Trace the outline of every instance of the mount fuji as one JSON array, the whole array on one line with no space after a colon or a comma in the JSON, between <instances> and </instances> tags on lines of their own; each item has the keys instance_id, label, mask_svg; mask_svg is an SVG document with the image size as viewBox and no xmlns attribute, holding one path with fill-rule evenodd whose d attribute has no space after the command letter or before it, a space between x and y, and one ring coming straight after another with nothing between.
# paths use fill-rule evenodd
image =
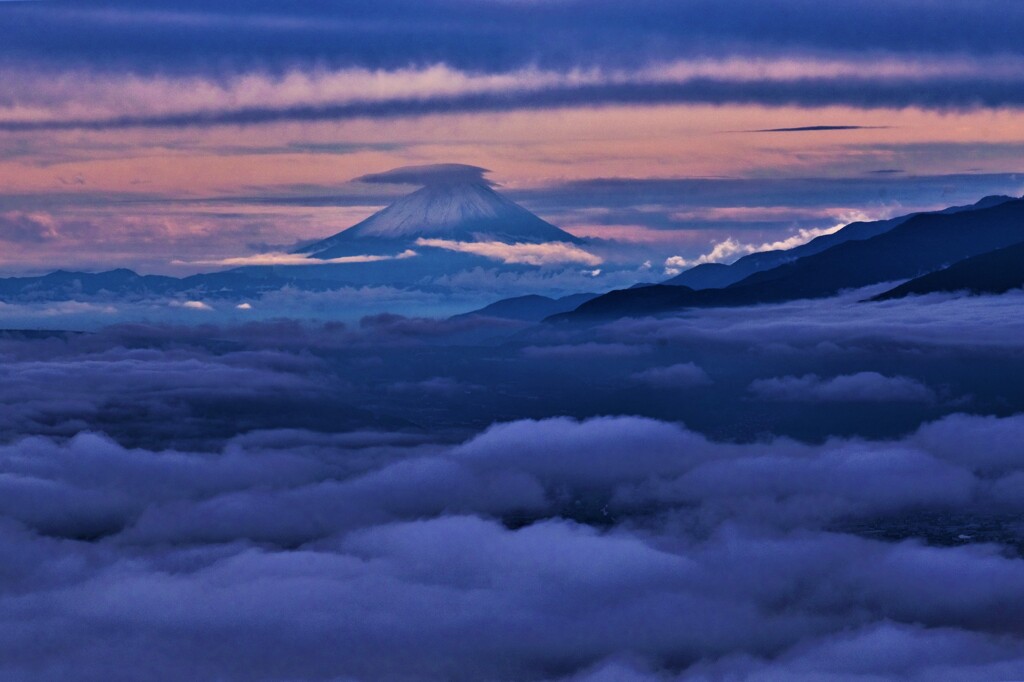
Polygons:
<instances>
[{"instance_id":1,"label":"mount fuji","mask_svg":"<svg viewBox=\"0 0 1024 682\"><path fill-rule=\"evenodd\" d=\"M579 244L582 240L545 221L497 192L483 177L484 169L456 164L402 168L391 172L362 178L374 182L407 182L419 179L424 186L352 227L296 251L322 260L365 254L376 254L431 245L432 240L461 243L543 244L548 243Z\"/></svg>"},{"instance_id":2,"label":"mount fuji","mask_svg":"<svg viewBox=\"0 0 1024 682\"><path fill-rule=\"evenodd\" d=\"M237 270L252 275L297 278L358 286L387 286L423 289L449 289L453 280L460 280L462 287L476 287L487 278L504 290L515 288L519 275L527 278L525 293L575 293L605 260L585 248L587 242L551 224L496 191L482 168L457 163L406 167L356 178L354 182L421 187L348 229L292 251L289 263L245 266ZM556 278L558 272L568 277Z\"/></svg>"},{"instance_id":3,"label":"mount fuji","mask_svg":"<svg viewBox=\"0 0 1024 682\"><path fill-rule=\"evenodd\" d=\"M460 163L405 167L353 179L355 183L390 184L420 187L360 222L333 235L295 249L278 262L246 264L234 271L251 276L330 282L332 286L384 286L430 290L496 288L504 292L510 288L517 293L576 293L596 274L604 259L585 248L589 243L549 223L498 192L485 177L486 169Z\"/></svg>"}]
</instances>

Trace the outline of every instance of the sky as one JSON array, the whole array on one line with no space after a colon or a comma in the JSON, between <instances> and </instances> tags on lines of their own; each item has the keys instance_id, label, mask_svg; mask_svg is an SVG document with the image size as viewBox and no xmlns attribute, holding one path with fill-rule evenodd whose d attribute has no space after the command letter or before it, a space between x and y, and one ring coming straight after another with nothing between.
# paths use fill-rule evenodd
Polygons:
<instances>
[{"instance_id":1,"label":"sky","mask_svg":"<svg viewBox=\"0 0 1024 682\"><path fill-rule=\"evenodd\" d=\"M334 2L42 2L0 2L4 44L0 51L0 274L40 273L57 268L131 267L142 272L180 274L209 269L208 262L285 250L348 227L413 188L367 184L352 179L402 166L453 162L483 166L499 189L550 221L581 237L615 240L627 261L725 259L755 249L807 239L848 222L968 203L990 193L1023 194L1024 6L1014 2L909 0L729 2L522 0Z\"/></svg>"}]
</instances>

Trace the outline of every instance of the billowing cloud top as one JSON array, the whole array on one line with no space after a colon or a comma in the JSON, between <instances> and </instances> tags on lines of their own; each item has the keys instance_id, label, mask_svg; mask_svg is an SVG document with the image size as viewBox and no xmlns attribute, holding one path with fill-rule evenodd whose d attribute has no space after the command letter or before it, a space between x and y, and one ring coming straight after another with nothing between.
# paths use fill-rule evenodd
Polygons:
<instances>
[{"instance_id":1,"label":"billowing cloud top","mask_svg":"<svg viewBox=\"0 0 1024 682\"><path fill-rule=\"evenodd\" d=\"M1024 456L1024 422L1021 377L1024 293L865 304L857 292L839 299L711 310L573 329L534 329L477 317L441 321L379 314L354 325L315 325L279 319L227 327L124 325L88 334L0 334L0 649L0 679L44 681L125 679L312 680L523 680L527 682L750 680L1024 680L1024 580ZM265 298L244 314L262 315Z\"/></svg>"},{"instance_id":2,"label":"billowing cloud top","mask_svg":"<svg viewBox=\"0 0 1024 682\"><path fill-rule=\"evenodd\" d=\"M493 184L483 176L490 171L481 167L456 163L433 164L401 167L379 173L368 174L355 178L354 181L377 184L432 185L471 182Z\"/></svg>"}]
</instances>

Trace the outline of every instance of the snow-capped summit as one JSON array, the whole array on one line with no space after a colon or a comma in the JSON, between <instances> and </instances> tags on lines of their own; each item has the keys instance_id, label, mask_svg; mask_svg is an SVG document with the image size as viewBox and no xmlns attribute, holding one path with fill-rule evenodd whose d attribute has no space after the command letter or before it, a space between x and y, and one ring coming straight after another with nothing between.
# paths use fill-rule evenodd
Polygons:
<instances>
[{"instance_id":1,"label":"snow-capped summit","mask_svg":"<svg viewBox=\"0 0 1024 682\"><path fill-rule=\"evenodd\" d=\"M454 164L439 166L403 168L388 173L364 177L369 182L408 182L417 180L425 186L348 229L301 249L302 253L325 259L340 257L359 251L363 253L375 251L371 246L388 244L392 248L414 244L417 239L441 239L462 242L492 242L538 244L552 242L579 243L579 239L549 223L495 191L483 177L484 169Z\"/></svg>"}]
</instances>

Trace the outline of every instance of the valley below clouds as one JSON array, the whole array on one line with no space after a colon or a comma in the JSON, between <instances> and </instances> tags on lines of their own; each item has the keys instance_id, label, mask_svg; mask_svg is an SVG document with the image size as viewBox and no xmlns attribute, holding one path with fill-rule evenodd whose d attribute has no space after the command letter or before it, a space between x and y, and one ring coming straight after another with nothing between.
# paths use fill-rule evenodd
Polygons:
<instances>
[{"instance_id":1,"label":"valley below clouds","mask_svg":"<svg viewBox=\"0 0 1024 682\"><path fill-rule=\"evenodd\" d=\"M933 297L865 304L869 289L829 299L579 325L531 324L477 317L436 320L379 314L351 324L277 321L204 325L124 324L87 332L2 332L3 411L0 420L0 572L0 677L29 680L215 679L858 680L1012 679L1023 675L1024 525L1023 390L1019 292L996 297Z\"/></svg>"}]
</instances>

